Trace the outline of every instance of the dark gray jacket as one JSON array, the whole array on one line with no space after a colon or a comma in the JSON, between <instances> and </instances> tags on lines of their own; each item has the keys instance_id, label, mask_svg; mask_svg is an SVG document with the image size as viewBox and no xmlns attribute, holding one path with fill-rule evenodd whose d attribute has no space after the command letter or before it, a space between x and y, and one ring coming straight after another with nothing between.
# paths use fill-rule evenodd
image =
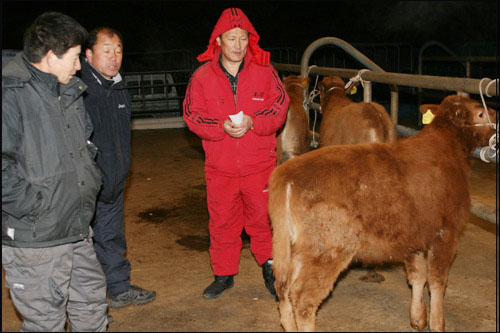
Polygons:
<instances>
[{"instance_id":1,"label":"dark gray jacket","mask_svg":"<svg viewBox=\"0 0 500 333\"><path fill-rule=\"evenodd\" d=\"M119 73L113 80L109 80L104 77L88 63L86 59L82 59L81 79L88 87L83 95L85 107L93 124L94 131L90 139L98 148L96 162L101 171L103 179L103 185L98 196L99 201L110 203L114 202L123 191L130 168L131 157L130 136L131 101L127 90Z\"/></svg>"},{"instance_id":2,"label":"dark gray jacket","mask_svg":"<svg viewBox=\"0 0 500 333\"><path fill-rule=\"evenodd\" d=\"M59 84L56 76L40 71L30 64L21 52L3 69L2 78L2 244L17 247L48 247L78 241L88 236L90 222L94 214L96 197L101 185L101 176L94 160L95 148L88 139L92 131L92 125L83 104L82 95L87 86L79 79L74 76L68 84Z\"/></svg>"}]
</instances>

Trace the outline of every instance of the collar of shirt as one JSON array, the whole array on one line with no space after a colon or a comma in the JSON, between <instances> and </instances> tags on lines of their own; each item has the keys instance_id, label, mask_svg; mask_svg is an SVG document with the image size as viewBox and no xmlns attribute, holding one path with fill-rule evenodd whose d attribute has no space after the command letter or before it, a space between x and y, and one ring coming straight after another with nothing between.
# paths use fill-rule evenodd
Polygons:
<instances>
[{"instance_id":1,"label":"collar of shirt","mask_svg":"<svg viewBox=\"0 0 500 333\"><path fill-rule=\"evenodd\" d=\"M226 76L229 80L234 96L236 102L236 92L239 74L243 68L244 66L244 59L241 63L238 69L236 76L231 75L225 68L222 63L221 60L221 58L222 54L219 58L219 64L222 70Z\"/></svg>"}]
</instances>

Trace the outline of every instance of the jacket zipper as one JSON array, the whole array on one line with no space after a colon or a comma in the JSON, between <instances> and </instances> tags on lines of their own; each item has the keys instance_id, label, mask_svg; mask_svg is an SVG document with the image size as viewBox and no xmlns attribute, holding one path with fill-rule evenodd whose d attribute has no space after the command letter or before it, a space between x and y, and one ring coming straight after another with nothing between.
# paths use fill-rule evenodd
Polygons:
<instances>
[{"instance_id":1,"label":"jacket zipper","mask_svg":"<svg viewBox=\"0 0 500 333\"><path fill-rule=\"evenodd\" d=\"M80 209L78 213L80 228L81 231L80 236L83 237L85 232L82 221L83 221L83 216L84 205L81 186L85 185L84 184L83 180L78 179L78 180L77 184L80 194ZM60 95L58 98L59 102L59 106L65 122L67 122L67 119L64 113L64 109L62 103L62 99ZM79 175L78 168L76 164L74 159L72 159L72 164L76 167L77 173L78 178L80 178ZM72 142L70 149L72 149L74 144L75 148L77 147L71 138ZM81 151L80 154L81 156Z\"/></svg>"}]
</instances>

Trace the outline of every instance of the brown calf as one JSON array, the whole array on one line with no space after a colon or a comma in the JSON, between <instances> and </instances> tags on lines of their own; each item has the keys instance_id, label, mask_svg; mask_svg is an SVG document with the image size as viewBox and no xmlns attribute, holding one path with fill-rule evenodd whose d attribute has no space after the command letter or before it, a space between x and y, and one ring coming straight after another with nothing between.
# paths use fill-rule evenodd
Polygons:
<instances>
[{"instance_id":1,"label":"brown calf","mask_svg":"<svg viewBox=\"0 0 500 333\"><path fill-rule=\"evenodd\" d=\"M303 105L304 91L307 91L310 80L309 77L302 79L300 75L289 75L282 80L286 91L290 99L289 107L286 121L277 138L277 166L287 160L309 151L310 148L311 134L307 117Z\"/></svg>"},{"instance_id":2,"label":"brown calf","mask_svg":"<svg viewBox=\"0 0 500 333\"><path fill-rule=\"evenodd\" d=\"M318 85L318 89L320 93L321 109L323 116L320 128L320 135L319 146L324 147L334 145L367 143L376 142L386 142L395 141L398 137L395 127L390 117L382 105L374 102L367 103L365 102L355 103L345 95L351 91L344 92L345 83L339 76L330 76L324 78Z\"/></svg>"},{"instance_id":3,"label":"brown calf","mask_svg":"<svg viewBox=\"0 0 500 333\"><path fill-rule=\"evenodd\" d=\"M429 321L430 331L444 331L443 299L449 268L456 252L459 232L469 213L470 200L468 184L471 152L479 146L488 144L488 140L495 132L488 123L488 118L482 105L470 98L455 95L446 97L440 105L425 105L423 110L432 109L435 115L434 121L415 136L389 143L334 146L317 149L293 159L277 167L271 175L269 187L269 209L273 230L273 267L282 327L287 331L314 331L318 306L327 297L340 273L354 260L376 264L384 262L405 262L408 282L412 287L410 321L412 327L422 330L427 326L427 315L423 295L424 287L427 283L431 294ZM489 109L490 118L496 123L496 110Z\"/></svg>"}]
</instances>

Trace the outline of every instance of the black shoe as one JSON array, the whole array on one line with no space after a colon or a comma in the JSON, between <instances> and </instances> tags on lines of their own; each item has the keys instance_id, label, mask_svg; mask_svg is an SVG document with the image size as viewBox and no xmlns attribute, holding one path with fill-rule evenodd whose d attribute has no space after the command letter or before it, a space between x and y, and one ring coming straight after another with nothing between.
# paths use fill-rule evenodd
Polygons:
<instances>
[{"instance_id":1,"label":"black shoe","mask_svg":"<svg viewBox=\"0 0 500 333\"><path fill-rule=\"evenodd\" d=\"M156 291L151 291L145 290L135 285L131 285L129 291L123 293L114 298L109 299L108 302L109 306L114 309L121 308L130 305L143 305L153 301L156 296Z\"/></svg>"},{"instance_id":2,"label":"black shoe","mask_svg":"<svg viewBox=\"0 0 500 333\"><path fill-rule=\"evenodd\" d=\"M211 299L217 298L224 290L232 288L234 285L233 275L230 275L226 276L215 276L215 280L204 290L203 295L204 298Z\"/></svg>"},{"instance_id":3,"label":"black shoe","mask_svg":"<svg viewBox=\"0 0 500 333\"><path fill-rule=\"evenodd\" d=\"M266 288L268 289L272 296L276 297L276 293L274 285L275 278L274 277L272 267L272 259L268 259L262 266L262 272Z\"/></svg>"}]
</instances>

